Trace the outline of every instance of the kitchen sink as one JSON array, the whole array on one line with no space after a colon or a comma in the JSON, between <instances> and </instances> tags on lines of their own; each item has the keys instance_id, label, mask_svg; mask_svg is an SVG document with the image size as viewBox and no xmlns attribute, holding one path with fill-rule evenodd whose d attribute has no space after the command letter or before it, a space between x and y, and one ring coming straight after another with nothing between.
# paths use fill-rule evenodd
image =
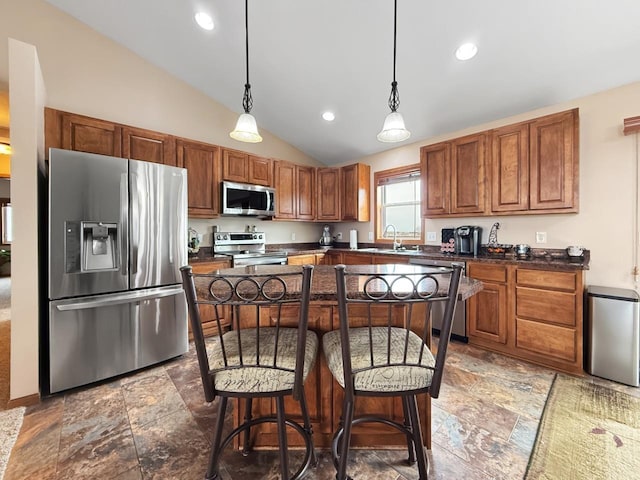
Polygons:
<instances>
[{"instance_id":1,"label":"kitchen sink","mask_svg":"<svg viewBox=\"0 0 640 480\"><path fill-rule=\"evenodd\" d=\"M385 254L411 255L419 255L424 253L418 250L408 249L402 249L396 250L389 248L390 249L382 248L361 248L356 251L361 252L367 252Z\"/></svg>"}]
</instances>

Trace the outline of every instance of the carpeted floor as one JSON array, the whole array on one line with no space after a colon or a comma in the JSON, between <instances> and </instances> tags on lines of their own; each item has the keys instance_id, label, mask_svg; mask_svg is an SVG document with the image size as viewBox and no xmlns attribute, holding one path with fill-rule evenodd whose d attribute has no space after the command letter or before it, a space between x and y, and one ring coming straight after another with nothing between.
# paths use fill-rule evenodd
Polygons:
<instances>
[{"instance_id":1,"label":"carpeted floor","mask_svg":"<svg viewBox=\"0 0 640 480\"><path fill-rule=\"evenodd\" d=\"M524 480L556 480L560 479L585 480L640 479L640 398L593 383L587 380L558 374L551 389L539 427L526 475Z\"/></svg>"}]
</instances>

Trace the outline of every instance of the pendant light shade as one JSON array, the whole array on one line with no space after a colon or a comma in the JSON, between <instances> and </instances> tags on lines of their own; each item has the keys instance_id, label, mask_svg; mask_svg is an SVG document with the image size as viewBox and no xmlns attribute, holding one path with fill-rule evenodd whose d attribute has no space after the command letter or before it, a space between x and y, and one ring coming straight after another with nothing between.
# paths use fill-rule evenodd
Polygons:
<instances>
[{"instance_id":1,"label":"pendant light shade","mask_svg":"<svg viewBox=\"0 0 640 480\"><path fill-rule=\"evenodd\" d=\"M243 98L243 105L244 113L239 117L234 130L230 133L230 137L236 140L249 143L258 143L262 141L262 138L258 132L256 121L250 113L253 103L251 92L251 86L249 80L249 54L248 31L248 0L245 0L245 23L246 67L246 80Z\"/></svg>"},{"instance_id":2,"label":"pendant light shade","mask_svg":"<svg viewBox=\"0 0 640 480\"><path fill-rule=\"evenodd\" d=\"M377 135L377 139L381 142L390 143L404 141L410 137L410 132L405 127L404 119L400 113L395 111L393 111L387 115L385 119L382 131Z\"/></svg>"},{"instance_id":3,"label":"pendant light shade","mask_svg":"<svg viewBox=\"0 0 640 480\"><path fill-rule=\"evenodd\" d=\"M406 129L403 117L397 110L400 104L399 95L397 88L396 75L396 47L397 25L397 0L394 0L394 36L393 59L393 80L391 84L391 92L388 103L391 111L385 119L382 131L377 135L377 139L382 142L390 143L404 141L410 137L410 132Z\"/></svg>"},{"instance_id":4,"label":"pendant light shade","mask_svg":"<svg viewBox=\"0 0 640 480\"><path fill-rule=\"evenodd\" d=\"M8 143L0 142L0 154L6 155L10 155L12 152L10 145Z\"/></svg>"},{"instance_id":5,"label":"pendant light shade","mask_svg":"<svg viewBox=\"0 0 640 480\"><path fill-rule=\"evenodd\" d=\"M255 118L249 113L242 113L239 117L234 130L230 134L231 138L240 141L250 143L258 143L263 140L258 131Z\"/></svg>"}]
</instances>

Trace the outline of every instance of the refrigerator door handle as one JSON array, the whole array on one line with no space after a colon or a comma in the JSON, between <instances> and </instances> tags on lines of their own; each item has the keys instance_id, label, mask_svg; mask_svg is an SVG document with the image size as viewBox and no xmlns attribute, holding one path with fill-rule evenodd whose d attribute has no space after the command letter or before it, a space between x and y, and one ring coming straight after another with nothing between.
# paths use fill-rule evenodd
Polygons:
<instances>
[{"instance_id":1,"label":"refrigerator door handle","mask_svg":"<svg viewBox=\"0 0 640 480\"><path fill-rule=\"evenodd\" d=\"M120 183L120 218L118 236L118 241L120 252L120 269L121 275L126 276L128 275L128 261L127 257L128 253L128 248L126 245L126 240L128 237L128 205L129 201L128 196L128 173L122 173Z\"/></svg>"},{"instance_id":2,"label":"refrigerator door handle","mask_svg":"<svg viewBox=\"0 0 640 480\"><path fill-rule=\"evenodd\" d=\"M138 302L146 300L182 294L183 292L182 286L175 286L173 287L168 287L123 293L98 297L89 298L77 302L60 304L55 307L60 311L65 311L80 310L92 308L98 308L108 306Z\"/></svg>"},{"instance_id":3,"label":"refrigerator door handle","mask_svg":"<svg viewBox=\"0 0 640 480\"><path fill-rule=\"evenodd\" d=\"M130 173L131 208L132 216L131 229L131 265L130 274L137 274L138 262L139 238L140 227L139 226L140 216L138 185L137 181L138 177L136 173Z\"/></svg>"}]
</instances>

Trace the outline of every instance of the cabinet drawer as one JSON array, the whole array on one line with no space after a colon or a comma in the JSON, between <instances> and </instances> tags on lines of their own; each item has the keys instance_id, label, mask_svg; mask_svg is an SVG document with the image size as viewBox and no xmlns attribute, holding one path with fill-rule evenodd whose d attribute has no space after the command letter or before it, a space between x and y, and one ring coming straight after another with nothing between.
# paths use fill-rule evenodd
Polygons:
<instances>
[{"instance_id":1,"label":"cabinet drawer","mask_svg":"<svg viewBox=\"0 0 640 480\"><path fill-rule=\"evenodd\" d=\"M507 281L507 269L505 266L497 265L486 265L474 263L468 263L468 276L480 280L503 283Z\"/></svg>"},{"instance_id":2,"label":"cabinet drawer","mask_svg":"<svg viewBox=\"0 0 640 480\"><path fill-rule=\"evenodd\" d=\"M516 347L522 349L542 355L565 361L575 362L576 358L576 333L574 329L516 318Z\"/></svg>"},{"instance_id":3,"label":"cabinet drawer","mask_svg":"<svg viewBox=\"0 0 640 480\"><path fill-rule=\"evenodd\" d=\"M575 291L577 282L575 273L571 272L549 271L521 269L517 269L516 276L517 285L522 285L545 288L558 289L568 291Z\"/></svg>"},{"instance_id":4,"label":"cabinet drawer","mask_svg":"<svg viewBox=\"0 0 640 480\"><path fill-rule=\"evenodd\" d=\"M576 296L572 293L540 290L536 289L521 287L516 287L516 316L546 321L569 326L575 326L576 318Z\"/></svg>"}]
</instances>

